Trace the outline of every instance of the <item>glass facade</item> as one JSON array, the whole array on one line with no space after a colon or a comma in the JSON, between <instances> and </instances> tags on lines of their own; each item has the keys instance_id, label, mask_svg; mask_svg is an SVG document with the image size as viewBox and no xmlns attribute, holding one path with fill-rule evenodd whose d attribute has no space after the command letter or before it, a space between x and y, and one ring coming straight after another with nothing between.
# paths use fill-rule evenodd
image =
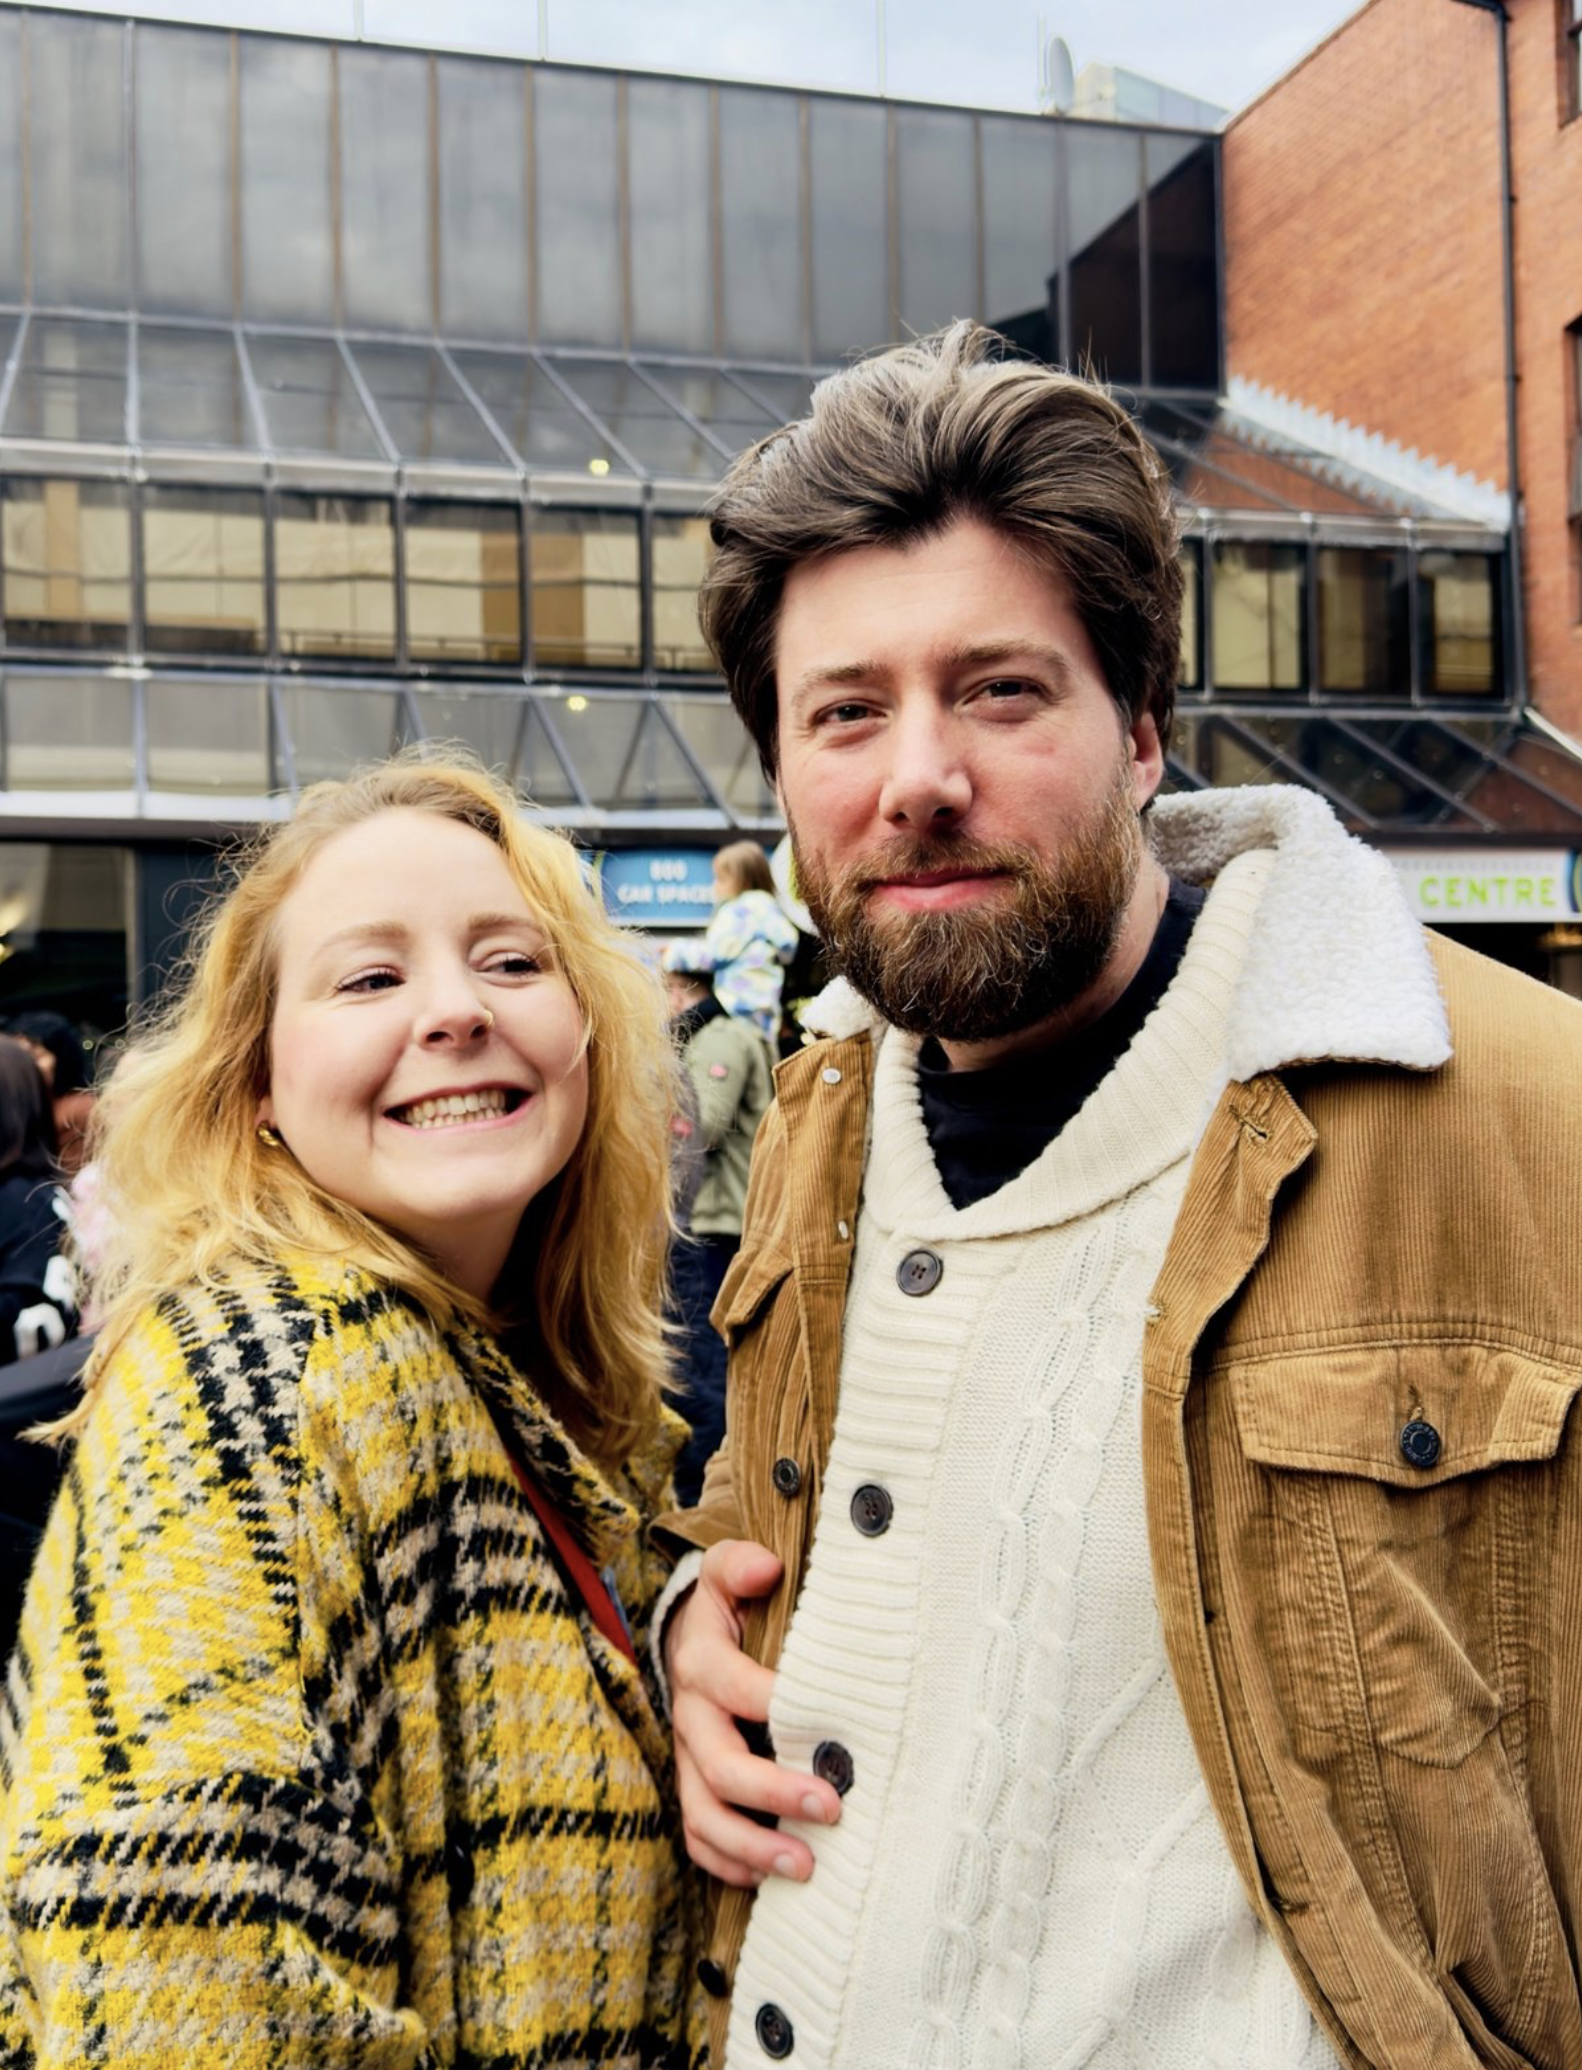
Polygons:
<instances>
[{"instance_id":1,"label":"glass facade","mask_svg":"<svg viewBox=\"0 0 1582 2070\"><path fill-rule=\"evenodd\" d=\"M768 829L776 806L700 639L695 599L711 553L706 503L733 457L807 409L814 382L858 351L965 316L987 319L1022 353L1093 369L1121 386L1172 485L1182 521L1185 583L1176 782L1311 781L1360 827L1477 827L1560 792L1520 759L1533 748L1507 709L1501 536L1248 419L1221 396L1217 139L1200 134L39 11L0 2L0 811L229 823L275 809L263 802L416 738L467 740L551 817L603 831ZM21 80L60 120L25 122Z\"/></svg>"}]
</instances>

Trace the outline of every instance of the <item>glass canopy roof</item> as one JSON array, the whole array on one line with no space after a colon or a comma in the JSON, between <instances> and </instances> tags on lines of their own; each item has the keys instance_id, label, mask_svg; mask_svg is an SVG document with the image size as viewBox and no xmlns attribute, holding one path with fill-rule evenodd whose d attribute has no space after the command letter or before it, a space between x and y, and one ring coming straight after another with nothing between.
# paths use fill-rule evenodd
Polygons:
<instances>
[{"instance_id":1,"label":"glass canopy roof","mask_svg":"<svg viewBox=\"0 0 1582 2070\"><path fill-rule=\"evenodd\" d=\"M192 673L109 675L9 667L0 676L0 819L117 817L198 825L254 820L283 809L278 796L419 739L464 742L508 776L546 821L591 832L652 830L661 819L667 832L778 828L775 801L728 699L717 691L446 685ZM1292 782L1320 791L1350 828L1373 839L1491 837L1573 847L1582 845L1582 762L1517 713L1476 718L1286 710L1182 711L1167 766L1172 789Z\"/></svg>"},{"instance_id":2,"label":"glass canopy roof","mask_svg":"<svg viewBox=\"0 0 1582 2070\"><path fill-rule=\"evenodd\" d=\"M1295 782L1316 790L1330 802L1349 829L1372 838L1431 837L1489 837L1573 846L1582 840L1582 759L1568 753L1518 713L1453 719L1397 714L1371 716L1289 708L1283 710L1181 711L1170 756L1170 780L1178 788Z\"/></svg>"},{"instance_id":3,"label":"glass canopy roof","mask_svg":"<svg viewBox=\"0 0 1582 2070\"><path fill-rule=\"evenodd\" d=\"M0 312L0 464L26 464L29 448L70 445L382 465L438 465L515 475L546 473L711 487L736 453L804 410L820 370L745 363L518 349L261 328L84 318L35 312ZM1466 526L1465 520L1251 424L1227 406L1150 398L1137 413L1190 512L1346 526L1352 521Z\"/></svg>"}]
</instances>

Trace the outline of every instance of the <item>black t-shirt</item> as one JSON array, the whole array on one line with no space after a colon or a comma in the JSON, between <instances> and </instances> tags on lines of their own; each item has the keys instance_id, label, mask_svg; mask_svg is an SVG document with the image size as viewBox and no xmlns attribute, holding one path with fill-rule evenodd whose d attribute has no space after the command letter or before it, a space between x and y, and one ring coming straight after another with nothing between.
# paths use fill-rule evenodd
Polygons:
<instances>
[{"instance_id":1,"label":"black t-shirt","mask_svg":"<svg viewBox=\"0 0 1582 2070\"><path fill-rule=\"evenodd\" d=\"M1174 880L1147 956L1122 995L1099 1019L1069 1040L978 1070L951 1070L941 1047L932 1037L925 1040L918 1056L918 1077L925 1127L943 1186L954 1207L963 1208L999 1189L1033 1162L1081 1108L1137 1034L1175 976L1206 892Z\"/></svg>"}]
</instances>

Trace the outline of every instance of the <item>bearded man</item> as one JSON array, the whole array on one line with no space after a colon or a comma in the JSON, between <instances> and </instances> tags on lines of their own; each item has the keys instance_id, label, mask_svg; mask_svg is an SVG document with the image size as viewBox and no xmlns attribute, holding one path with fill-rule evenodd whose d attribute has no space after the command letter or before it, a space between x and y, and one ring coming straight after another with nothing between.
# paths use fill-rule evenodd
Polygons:
<instances>
[{"instance_id":1,"label":"bearded man","mask_svg":"<svg viewBox=\"0 0 1582 2070\"><path fill-rule=\"evenodd\" d=\"M1304 791L1258 788L1158 800L1177 673L1181 578L1166 482L1126 413L1093 385L997 355L988 335L965 326L833 376L802 421L741 458L720 492L703 620L791 827L802 894L845 974L822 1008L830 1037L783 1066L755 1155L742 1243L714 1313L731 1350L729 1433L695 1508L663 1524L681 1558L662 1620L688 1844L714 1883L704 1985L716 1995L715 2061L833 2066L1242 2066L1242 2070L1581 2064L1582 1454L1567 1425L1582 1373L1582 1128L1576 1115L1582 1020L1574 1004L1420 932L1384 863Z\"/></svg>"}]
</instances>

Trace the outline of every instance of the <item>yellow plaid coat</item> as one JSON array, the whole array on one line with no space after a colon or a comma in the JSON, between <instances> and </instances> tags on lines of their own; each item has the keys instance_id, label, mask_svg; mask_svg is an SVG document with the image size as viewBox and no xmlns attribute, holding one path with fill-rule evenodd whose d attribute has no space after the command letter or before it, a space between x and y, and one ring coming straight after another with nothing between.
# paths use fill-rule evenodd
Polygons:
<instances>
[{"instance_id":1,"label":"yellow plaid coat","mask_svg":"<svg viewBox=\"0 0 1582 2070\"><path fill-rule=\"evenodd\" d=\"M117 1353L76 1449L36 1567L0 1713L0 2063L4 2066L360 2070L672 2070L701 2054L688 1957L690 1896L671 1820L667 1741L639 1672L598 1633L550 1554L497 1433L495 1416L598 1564L609 1563L640 1648L655 1583L638 1518L653 1493L639 1473L614 1486L579 1453L496 1346L475 1334L442 1335L414 1304L364 1275L292 1265L209 1292L191 1289L162 1301Z\"/></svg>"}]
</instances>

